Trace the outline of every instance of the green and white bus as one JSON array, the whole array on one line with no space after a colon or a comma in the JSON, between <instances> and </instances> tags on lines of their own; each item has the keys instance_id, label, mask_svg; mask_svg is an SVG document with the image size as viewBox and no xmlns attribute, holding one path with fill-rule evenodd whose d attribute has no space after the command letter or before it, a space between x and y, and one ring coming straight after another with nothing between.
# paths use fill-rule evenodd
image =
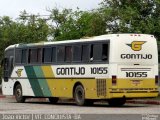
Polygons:
<instances>
[{"instance_id":1,"label":"green and white bus","mask_svg":"<svg viewBox=\"0 0 160 120\"><path fill-rule=\"evenodd\" d=\"M2 90L4 95L15 95L17 102L25 102L25 99L31 97L40 97L49 98L49 102L56 103L61 98L74 98L77 105L83 105L92 104L98 100L106 100L111 105L124 105L127 99L138 98L149 98L158 96L158 56L156 39L153 35L139 34L113 34L109 35L104 35L92 37L87 39L71 40L56 42L49 42L29 44L18 44L12 45L6 48L3 63L4 71L3 69L4 74L2 82Z\"/></svg>"}]
</instances>

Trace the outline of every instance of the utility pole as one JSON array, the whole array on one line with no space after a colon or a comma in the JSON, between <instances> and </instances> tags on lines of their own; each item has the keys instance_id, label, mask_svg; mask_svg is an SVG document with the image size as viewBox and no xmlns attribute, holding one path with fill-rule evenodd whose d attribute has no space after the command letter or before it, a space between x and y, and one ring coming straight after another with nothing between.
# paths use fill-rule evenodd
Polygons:
<instances>
[{"instance_id":1,"label":"utility pole","mask_svg":"<svg viewBox=\"0 0 160 120\"><path fill-rule=\"evenodd\" d=\"M19 17L24 18L31 18L31 22L33 26L37 20L38 16L40 18L43 20L47 21L50 20L49 16L51 15L36 15L33 14L29 15L22 15ZM47 16L49 18L42 18L40 17L46 17Z\"/></svg>"}]
</instances>

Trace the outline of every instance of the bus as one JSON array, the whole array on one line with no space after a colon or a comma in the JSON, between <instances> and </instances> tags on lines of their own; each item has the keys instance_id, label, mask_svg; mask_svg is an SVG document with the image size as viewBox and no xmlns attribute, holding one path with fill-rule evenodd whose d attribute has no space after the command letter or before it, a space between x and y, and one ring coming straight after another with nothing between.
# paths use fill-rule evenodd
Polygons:
<instances>
[{"instance_id":1,"label":"bus","mask_svg":"<svg viewBox=\"0 0 160 120\"><path fill-rule=\"evenodd\" d=\"M51 103L57 103L60 98L65 98L74 99L76 104L80 106L85 105L92 105L96 101L106 101L112 106L120 106L124 105L127 99L140 98L152 98L158 96L158 60L157 43L155 38L153 35L143 34L110 34L108 35L101 35L85 39L71 40L52 42L47 42L24 44L19 44L11 45L5 49L5 53L2 66L3 66L3 71L2 90L4 95L14 95L17 102L21 103L25 102L26 98L35 97L41 97L48 98Z\"/></svg>"}]
</instances>

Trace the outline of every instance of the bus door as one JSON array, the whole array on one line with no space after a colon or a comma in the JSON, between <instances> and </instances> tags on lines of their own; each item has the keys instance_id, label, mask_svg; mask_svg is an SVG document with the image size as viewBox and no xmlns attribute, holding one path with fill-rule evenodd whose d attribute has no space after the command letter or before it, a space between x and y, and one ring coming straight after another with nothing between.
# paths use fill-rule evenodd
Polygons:
<instances>
[{"instance_id":1,"label":"bus door","mask_svg":"<svg viewBox=\"0 0 160 120\"><path fill-rule=\"evenodd\" d=\"M13 57L11 56L8 58L4 58L3 63L3 68L4 66L3 70L4 68L3 78L4 76L4 81L7 82L8 82L8 80L12 72L13 68Z\"/></svg>"}]
</instances>

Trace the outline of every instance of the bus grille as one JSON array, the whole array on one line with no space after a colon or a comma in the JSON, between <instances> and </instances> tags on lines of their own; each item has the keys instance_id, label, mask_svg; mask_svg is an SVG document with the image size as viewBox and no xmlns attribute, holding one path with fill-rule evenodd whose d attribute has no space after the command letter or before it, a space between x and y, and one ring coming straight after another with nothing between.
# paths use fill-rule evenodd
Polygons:
<instances>
[{"instance_id":1,"label":"bus grille","mask_svg":"<svg viewBox=\"0 0 160 120\"><path fill-rule=\"evenodd\" d=\"M106 96L106 80L104 79L97 79L97 94L98 98L100 96Z\"/></svg>"}]
</instances>

